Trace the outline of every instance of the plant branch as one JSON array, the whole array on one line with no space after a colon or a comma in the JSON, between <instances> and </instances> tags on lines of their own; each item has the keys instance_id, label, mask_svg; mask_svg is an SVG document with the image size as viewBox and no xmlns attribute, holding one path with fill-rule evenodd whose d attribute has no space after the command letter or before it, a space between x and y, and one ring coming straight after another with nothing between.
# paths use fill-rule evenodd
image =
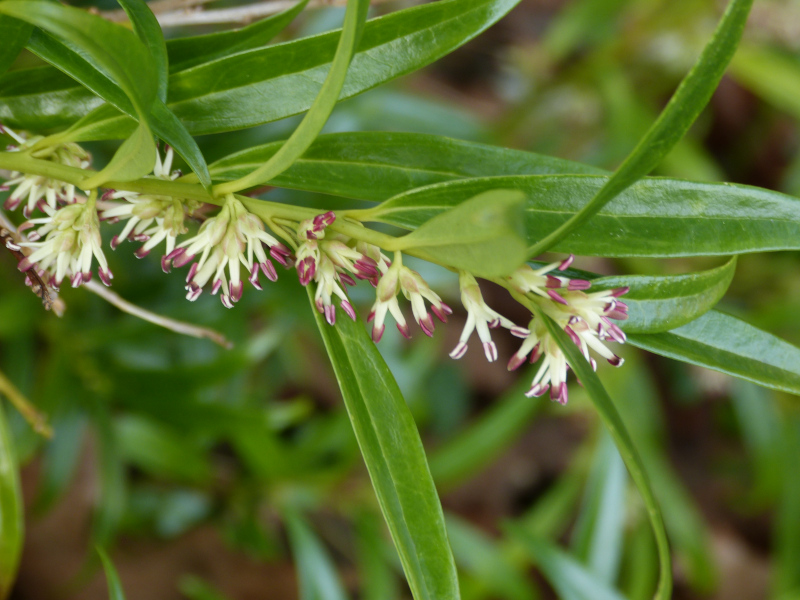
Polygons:
<instances>
[{"instance_id":1,"label":"plant branch","mask_svg":"<svg viewBox=\"0 0 800 600\"><path fill-rule=\"evenodd\" d=\"M35 408L4 374L1 370L0 373L0 394L4 395L9 401L31 426L36 432L45 437L51 438L53 434L52 428L47 424L45 416Z\"/></svg>"},{"instance_id":2,"label":"plant branch","mask_svg":"<svg viewBox=\"0 0 800 600\"><path fill-rule=\"evenodd\" d=\"M146 321L165 328L180 334L203 339L208 339L228 349L232 348L233 344L221 333L211 329L162 316L142 308L126 300L114 292L108 289L94 279L82 285L86 289L102 298L122 311Z\"/></svg>"}]
</instances>

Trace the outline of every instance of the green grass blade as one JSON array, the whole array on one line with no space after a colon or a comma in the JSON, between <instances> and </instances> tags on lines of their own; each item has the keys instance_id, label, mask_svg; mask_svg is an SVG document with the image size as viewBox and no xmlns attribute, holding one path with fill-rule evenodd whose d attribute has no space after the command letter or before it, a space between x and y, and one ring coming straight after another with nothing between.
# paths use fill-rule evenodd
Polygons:
<instances>
[{"instance_id":1,"label":"green grass blade","mask_svg":"<svg viewBox=\"0 0 800 600\"><path fill-rule=\"evenodd\" d=\"M0 402L0 600L7 598L11 591L16 575L20 560L24 536L23 505L19 476L15 457L13 441L7 424L2 404Z\"/></svg>"},{"instance_id":2,"label":"green grass blade","mask_svg":"<svg viewBox=\"0 0 800 600\"><path fill-rule=\"evenodd\" d=\"M116 570L111 560L103 548L102 549L99 545L96 550L100 558L105 574L107 582L109 596L109 600L125 600L124 590Z\"/></svg>"}]
</instances>

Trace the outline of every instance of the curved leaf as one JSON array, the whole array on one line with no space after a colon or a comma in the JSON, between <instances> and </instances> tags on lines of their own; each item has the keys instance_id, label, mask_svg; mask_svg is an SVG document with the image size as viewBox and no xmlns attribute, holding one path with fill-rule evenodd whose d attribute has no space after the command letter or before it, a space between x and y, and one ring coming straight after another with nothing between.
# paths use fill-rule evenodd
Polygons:
<instances>
[{"instance_id":1,"label":"curved leaf","mask_svg":"<svg viewBox=\"0 0 800 600\"><path fill-rule=\"evenodd\" d=\"M555 251L587 255L616 257L627 256L671 257L677 256L726 255L775 250L800 249L800 200L784 194L742 185L697 183L670 179L648 178L639 181L608 204L580 229L558 244ZM567 220L603 185L607 178L587 175L535 175L531 176L488 177L440 183L399 195L369 210L361 211L358 217L413 229L442 212L484 191L501 188L521 190L527 197L527 234L529 243L541 238Z\"/></svg>"},{"instance_id":2,"label":"curved leaf","mask_svg":"<svg viewBox=\"0 0 800 600\"><path fill-rule=\"evenodd\" d=\"M145 122L142 121L132 135L127 139L123 143L106 166L102 170L83 181L81 185L87 189L93 189L112 179L118 181L126 181L137 179L151 171L156 161L156 149L152 136Z\"/></svg>"},{"instance_id":3,"label":"curved leaf","mask_svg":"<svg viewBox=\"0 0 800 600\"><path fill-rule=\"evenodd\" d=\"M111 560L103 549L99 545L96 549L100 558L106 577L108 589L109 600L125 600L124 592L117 572Z\"/></svg>"},{"instance_id":4,"label":"curved leaf","mask_svg":"<svg viewBox=\"0 0 800 600\"><path fill-rule=\"evenodd\" d=\"M606 183L582 209L567 221L535 244L531 252L534 256L548 250L573 231L582 225L615 197L635 182L650 173L685 135L710 99L735 51L741 38L753 0L731 0L712 38L693 67L649 131Z\"/></svg>"},{"instance_id":5,"label":"curved leaf","mask_svg":"<svg viewBox=\"0 0 800 600\"><path fill-rule=\"evenodd\" d=\"M672 571L670 550L662 514L640 455L615 406L593 369L584 358L579 348L573 343L565 332L549 317L536 308L536 317L542 319L548 331L566 357L567 361L586 390L612 438L644 502L657 545L660 570L659 584L656 594L657 600L667 600L671 597L672 587Z\"/></svg>"},{"instance_id":6,"label":"curved leaf","mask_svg":"<svg viewBox=\"0 0 800 600\"><path fill-rule=\"evenodd\" d=\"M168 63L166 43L160 26L155 16L144 0L117 0L130 20L135 33L149 51L155 67L157 77L156 84L156 97L162 101L166 101L167 93Z\"/></svg>"},{"instance_id":7,"label":"curved leaf","mask_svg":"<svg viewBox=\"0 0 800 600\"><path fill-rule=\"evenodd\" d=\"M404 250L415 249L443 264L484 277L494 277L508 275L524 263L526 256L523 222L524 195L514 190L492 190L478 195L431 219L407 235L395 239L395 248L388 249Z\"/></svg>"},{"instance_id":8,"label":"curved leaf","mask_svg":"<svg viewBox=\"0 0 800 600\"><path fill-rule=\"evenodd\" d=\"M23 21L5 16L0 16L0 38L3 42L0 46L0 74L5 73L15 60L25 45L33 29L31 25Z\"/></svg>"},{"instance_id":9,"label":"curved leaf","mask_svg":"<svg viewBox=\"0 0 800 600\"><path fill-rule=\"evenodd\" d=\"M800 395L800 348L734 317L712 310L688 324L669 332L654 334L635 334L628 336L628 343L659 355L726 373L774 389Z\"/></svg>"},{"instance_id":10,"label":"curved leaf","mask_svg":"<svg viewBox=\"0 0 800 600\"><path fill-rule=\"evenodd\" d=\"M362 32L369 7L369 0L348 0L343 27L333 61L323 84L314 102L296 129L275 154L263 164L240 179L215 186L216 194L233 193L268 181L290 167L292 163L304 153L321 131L334 108L340 95L353 54Z\"/></svg>"},{"instance_id":11,"label":"curved leaf","mask_svg":"<svg viewBox=\"0 0 800 600\"><path fill-rule=\"evenodd\" d=\"M0 599L5 599L10 594L16 575L21 555L23 540L23 504L19 478L11 435L6 423L5 412L0 403Z\"/></svg>"},{"instance_id":12,"label":"curved leaf","mask_svg":"<svg viewBox=\"0 0 800 600\"><path fill-rule=\"evenodd\" d=\"M380 505L398 552L415 600L456 600L459 596L457 575L445 528L444 518L415 423L391 373L365 329L360 319L354 322L344 316L330 327L314 307L315 316L342 392L343 399Z\"/></svg>"},{"instance_id":13,"label":"curved leaf","mask_svg":"<svg viewBox=\"0 0 800 600\"><path fill-rule=\"evenodd\" d=\"M299 114L310 108L319 90L319 84L329 67L341 31L332 32L237 54L173 74L169 81L169 107L194 135L241 129ZM430 64L476 36L504 16L519 0L447 0L403 10L368 22L346 78L341 98L347 98ZM88 91L64 90L57 81L51 89L41 85L35 97L22 98L4 93L0 98L0 119L22 128L41 129L40 115L30 111L25 101L43 104L45 96L49 104L49 127L70 126L72 120L55 118L61 111L70 115L80 114L78 108L91 104ZM94 139L123 138L134 129L130 118L120 115L93 125ZM0 80L0 90L7 86L18 90L25 75L10 73ZM5 4L19 0L3 0Z\"/></svg>"},{"instance_id":14,"label":"curved leaf","mask_svg":"<svg viewBox=\"0 0 800 600\"><path fill-rule=\"evenodd\" d=\"M595 174L604 172L589 165L543 155L425 134L397 132L348 132L320 135L311 146L288 170L271 180L273 186L313 191L340 196L376 201L381 201L419 187L450 180L483 176L557 174ZM228 181L242 177L271 158L280 147L282 141L246 149L218 160L208 167L214 181Z\"/></svg>"},{"instance_id":15,"label":"curved leaf","mask_svg":"<svg viewBox=\"0 0 800 600\"><path fill-rule=\"evenodd\" d=\"M726 292L734 276L736 261L735 257L721 266L712 270L682 275L656 276L645 276L641 275L604 277L592 280L592 292L629 286L630 290L622 299L629 307L629 318L620 324L627 333L656 333L676 328L696 319L716 305Z\"/></svg>"},{"instance_id":16,"label":"curved leaf","mask_svg":"<svg viewBox=\"0 0 800 600\"><path fill-rule=\"evenodd\" d=\"M282 31L305 7L309 0L301 0L291 8L237 30L216 32L203 35L175 38L167 41L170 72L175 72L230 55L264 46L276 35Z\"/></svg>"}]
</instances>

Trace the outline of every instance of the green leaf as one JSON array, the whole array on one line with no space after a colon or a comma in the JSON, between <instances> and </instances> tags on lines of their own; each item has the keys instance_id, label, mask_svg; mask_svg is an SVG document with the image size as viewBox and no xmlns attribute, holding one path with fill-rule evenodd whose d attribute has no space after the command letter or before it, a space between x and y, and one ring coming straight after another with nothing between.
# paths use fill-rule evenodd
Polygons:
<instances>
[{"instance_id":1,"label":"green leaf","mask_svg":"<svg viewBox=\"0 0 800 600\"><path fill-rule=\"evenodd\" d=\"M548 250L573 231L578 228L624 190L653 170L684 136L710 99L735 51L741 37L753 0L731 0L712 38L659 117L641 141L607 182L585 206L568 221L539 241L534 245L531 254L536 255Z\"/></svg>"},{"instance_id":2,"label":"green leaf","mask_svg":"<svg viewBox=\"0 0 800 600\"><path fill-rule=\"evenodd\" d=\"M234 193L270 180L290 167L292 163L304 153L320 133L336 104L344 84L346 75L356 47L363 31L369 7L369 0L348 0L343 27L333 61L323 84L314 102L301 122L291 136L270 159L253 171L237 180L220 184L214 188L217 194Z\"/></svg>"},{"instance_id":3,"label":"green leaf","mask_svg":"<svg viewBox=\"0 0 800 600\"><path fill-rule=\"evenodd\" d=\"M660 573L659 584L655 597L659 600L669 600L672 592L672 569L669 545L660 508L656 499L640 456L614 404L593 369L582 355L580 350L556 323L537 308L535 317L542 319L548 331L560 348L578 378L582 383L616 445L644 502L655 537L659 556Z\"/></svg>"},{"instance_id":4,"label":"green leaf","mask_svg":"<svg viewBox=\"0 0 800 600\"><path fill-rule=\"evenodd\" d=\"M240 53L173 74L169 81L169 107L194 135L241 129L295 115L309 109L319 91L319 83L328 69L341 32L335 31L303 39ZM432 63L478 35L505 15L519 0L447 0L403 10L368 22L347 76L341 98L348 98ZM77 91L63 89L63 82L55 81L52 88L40 85L36 95L8 96L4 86L16 90L25 85L19 75L9 74L0 81L0 119L22 128L41 130L41 115L30 112L29 102L43 104L42 94L49 102L47 114L79 114L77 106L85 106L91 100ZM120 115L94 125L96 139L123 138L133 130L132 120ZM69 126L73 122L66 119L60 121L53 116L48 122L50 127ZM4 4L19 0L4 0Z\"/></svg>"},{"instance_id":5,"label":"green leaf","mask_svg":"<svg viewBox=\"0 0 800 600\"><path fill-rule=\"evenodd\" d=\"M736 257L721 266L712 270L682 275L656 276L647 276L641 275L604 277L592 280L591 292L629 286L630 290L622 299L629 307L629 318L620 324L627 333L658 333L679 327L697 318L712 308L723 297L731 282L735 273Z\"/></svg>"},{"instance_id":6,"label":"green leaf","mask_svg":"<svg viewBox=\"0 0 800 600\"><path fill-rule=\"evenodd\" d=\"M155 16L144 0L117 0L130 20L135 33L149 51L155 67L157 78L156 97L163 102L167 101L168 69L167 47L161 28Z\"/></svg>"},{"instance_id":7,"label":"green leaf","mask_svg":"<svg viewBox=\"0 0 800 600\"><path fill-rule=\"evenodd\" d=\"M523 209L525 200L524 195L517 191L500 189L482 193L431 219L409 234L396 239L393 250L418 250L437 262L487 278L508 275L525 262L526 246L523 227L524 217Z\"/></svg>"},{"instance_id":8,"label":"green leaf","mask_svg":"<svg viewBox=\"0 0 800 600\"><path fill-rule=\"evenodd\" d=\"M335 327L329 326L314 307L315 317L339 383L348 413L382 511L399 554L412 594L416 600L454 600L459 597L457 576L445 529L444 518L415 423L391 373L359 319L355 322L343 317L337 320Z\"/></svg>"},{"instance_id":9,"label":"green leaf","mask_svg":"<svg viewBox=\"0 0 800 600\"><path fill-rule=\"evenodd\" d=\"M300 515L295 510L286 508L283 513L292 550L297 568L300 592L300 600L346 600L347 596L343 588L331 559L320 542Z\"/></svg>"},{"instance_id":10,"label":"green leaf","mask_svg":"<svg viewBox=\"0 0 800 600\"><path fill-rule=\"evenodd\" d=\"M628 343L657 354L692 364L705 367L735 376L769 388L800 395L800 348L731 316L712 310L688 324L669 332L654 334L635 334L628 336Z\"/></svg>"},{"instance_id":11,"label":"green leaf","mask_svg":"<svg viewBox=\"0 0 800 600\"><path fill-rule=\"evenodd\" d=\"M141 100L148 104L138 105L118 78L109 77L103 68L102 62L95 59L94 55L81 51L81 37L66 38L61 41L36 30L28 43L29 48L43 59L55 65L110 103L97 107L58 138L73 141L90 140L96 120L118 115L112 104L129 115L147 123L152 131L177 151L197 175L202 185L209 187L211 182L206 163L195 141L175 115L167 109L160 97ZM160 85L165 73L164 57L150 56L150 51L127 30L116 27L138 44L132 50L135 60L145 60L137 52L142 53L152 66L152 76ZM135 138L132 144L142 144L143 132L130 129ZM150 47L157 44L157 40L151 40L156 34L152 31L146 39ZM147 29L145 15L138 15L137 20L143 22L139 30ZM155 161L155 153L152 160L141 175L151 172ZM92 181L96 186L110 178L105 176ZM126 156L131 157L120 149L119 163ZM143 169L146 162L143 157L136 165ZM114 45L107 47L107 52L114 52ZM146 69L140 77L149 76ZM114 31L104 31L113 37ZM138 12L150 10L146 6ZM143 105L149 109L143 113ZM131 176L127 179L133 179L139 176ZM158 74L164 71L163 77ZM100 41L107 39L100 37Z\"/></svg>"},{"instance_id":12,"label":"green leaf","mask_svg":"<svg viewBox=\"0 0 800 600\"><path fill-rule=\"evenodd\" d=\"M19 477L12 438L6 422L5 412L0 402L0 600L7 598L11 591L17 572L21 555L24 536L23 503Z\"/></svg>"},{"instance_id":13,"label":"green leaf","mask_svg":"<svg viewBox=\"0 0 800 600\"><path fill-rule=\"evenodd\" d=\"M105 574L107 582L109 596L109 600L125 600L125 597L121 582L114 566L104 549L97 545L96 550L100 558Z\"/></svg>"},{"instance_id":14,"label":"green leaf","mask_svg":"<svg viewBox=\"0 0 800 600\"><path fill-rule=\"evenodd\" d=\"M445 181L481 176L580 173L592 174L603 172L588 165L548 156L425 134L396 132L348 132L320 135L311 146L289 169L270 181L273 186L314 191L328 194L374 201L381 201L416 188ZM239 178L261 165L273 156L283 142L274 142L266 145L252 147L220 159L208 167L214 181L228 181Z\"/></svg>"},{"instance_id":15,"label":"green leaf","mask_svg":"<svg viewBox=\"0 0 800 600\"><path fill-rule=\"evenodd\" d=\"M613 200L580 229L554 247L554 251L595 256L645 256L658 257L724 255L800 248L800 200L790 196L749 186L689 182L662 178L647 178L639 181ZM568 219L604 184L607 178L585 175L532 175L477 178L436 184L399 195L373 208L359 212L359 218L387 223L412 230L446 210L484 191L501 188L519 190L527 196L526 223L528 242L539 239Z\"/></svg>"},{"instance_id":16,"label":"green leaf","mask_svg":"<svg viewBox=\"0 0 800 600\"><path fill-rule=\"evenodd\" d=\"M196 36L174 38L167 41L170 72L177 72L230 55L265 46L293 20L308 4L308 0L302 0L289 9L236 30L217 32Z\"/></svg>"},{"instance_id":17,"label":"green leaf","mask_svg":"<svg viewBox=\"0 0 800 600\"><path fill-rule=\"evenodd\" d=\"M388 559L391 551L383 535L383 522L378 514L371 511L364 511L359 513L356 522L358 567L360 584L359 597L364 600L397 600L400 596L398 582L394 571Z\"/></svg>"},{"instance_id":18,"label":"green leaf","mask_svg":"<svg viewBox=\"0 0 800 600\"><path fill-rule=\"evenodd\" d=\"M535 564L556 591L561 600L625 600L619 592L602 581L582 565L548 541L537 537L512 524L507 524L504 528L512 537L522 545L524 549L533 559Z\"/></svg>"},{"instance_id":19,"label":"green leaf","mask_svg":"<svg viewBox=\"0 0 800 600\"><path fill-rule=\"evenodd\" d=\"M156 147L151 133L144 119L131 136L125 140L109 162L101 171L84 180L81 185L84 189L93 189L112 179L116 181L129 181L143 177L152 171L156 160Z\"/></svg>"},{"instance_id":20,"label":"green leaf","mask_svg":"<svg viewBox=\"0 0 800 600\"><path fill-rule=\"evenodd\" d=\"M0 74L5 73L15 60L25 45L33 29L32 25L20 20L5 16L0 16L0 38L3 42L0 46Z\"/></svg>"},{"instance_id":21,"label":"green leaf","mask_svg":"<svg viewBox=\"0 0 800 600\"><path fill-rule=\"evenodd\" d=\"M101 75L117 84L127 96L137 113L146 115L153 100L156 96L156 70L149 52L133 33L120 26L111 23L99 17L78 9L64 6L44 0L4 0L0 5L0 12L26 21L68 42L73 53L98 69ZM91 89L99 95L103 95L99 90Z\"/></svg>"},{"instance_id":22,"label":"green leaf","mask_svg":"<svg viewBox=\"0 0 800 600\"><path fill-rule=\"evenodd\" d=\"M580 559L599 580L608 585L613 585L617 578L622 553L625 528L627 477L625 465L609 435L605 434L600 437L587 485L582 507L574 528L572 538L573 556Z\"/></svg>"}]
</instances>

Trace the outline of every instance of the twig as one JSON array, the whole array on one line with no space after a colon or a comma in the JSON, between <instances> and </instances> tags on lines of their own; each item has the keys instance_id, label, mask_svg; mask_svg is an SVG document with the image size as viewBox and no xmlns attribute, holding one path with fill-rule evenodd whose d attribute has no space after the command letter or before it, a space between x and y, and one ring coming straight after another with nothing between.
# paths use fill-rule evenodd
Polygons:
<instances>
[{"instance_id":1,"label":"twig","mask_svg":"<svg viewBox=\"0 0 800 600\"><path fill-rule=\"evenodd\" d=\"M47 424L45 416L37 410L0 370L0 393L5 396L36 432L45 437L51 438L53 434L52 428Z\"/></svg>"},{"instance_id":2,"label":"twig","mask_svg":"<svg viewBox=\"0 0 800 600\"><path fill-rule=\"evenodd\" d=\"M162 28L170 27L217 24L245 24L277 13L290 8L297 4L297 0L267 0L253 4L221 9L203 10L202 5L214 0L163 0L151 5ZM306 8L334 7L346 5L346 0L311 0ZM123 21L128 18L123 11L112 11L100 13L106 18L117 21ZM372 5L392 0L371 0ZM175 9L176 4L179 8Z\"/></svg>"},{"instance_id":3,"label":"twig","mask_svg":"<svg viewBox=\"0 0 800 600\"><path fill-rule=\"evenodd\" d=\"M154 313L137 306L124 299L116 293L108 289L96 281L92 280L83 284L83 287L94 293L123 311L146 321L173 331L177 333L194 337L208 339L228 349L232 348L233 344L221 333L211 329L172 319Z\"/></svg>"}]
</instances>

